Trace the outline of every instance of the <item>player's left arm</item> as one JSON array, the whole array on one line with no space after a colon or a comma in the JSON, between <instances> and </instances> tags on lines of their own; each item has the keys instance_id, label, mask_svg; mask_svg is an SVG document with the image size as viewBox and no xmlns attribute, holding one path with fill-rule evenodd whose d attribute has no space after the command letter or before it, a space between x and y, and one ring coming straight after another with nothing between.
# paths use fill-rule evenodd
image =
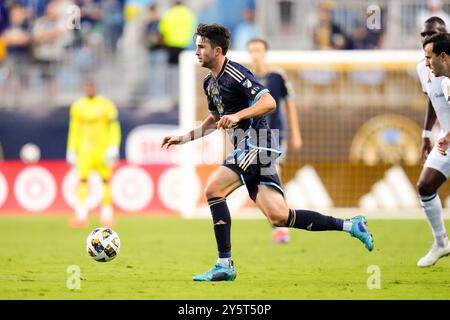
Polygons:
<instances>
[{"instance_id":1,"label":"player's left arm","mask_svg":"<svg viewBox=\"0 0 450 320\"><path fill-rule=\"evenodd\" d=\"M274 99L268 91L259 98L257 102L250 107L244 109L234 114L229 115L225 115L218 121L217 126L219 128L223 128L227 129L232 127L240 121L243 120L262 116L275 110L276 106L276 103Z\"/></svg>"},{"instance_id":2,"label":"player's left arm","mask_svg":"<svg viewBox=\"0 0 450 320\"><path fill-rule=\"evenodd\" d=\"M303 143L301 135L300 127L299 122L297 110L295 105L293 101L288 98L285 102L285 111L288 123L288 126L290 134L289 138L290 146L293 151L297 151L301 148Z\"/></svg>"},{"instance_id":3,"label":"player's left arm","mask_svg":"<svg viewBox=\"0 0 450 320\"><path fill-rule=\"evenodd\" d=\"M292 98L294 95L294 91L291 84L288 79L286 73L281 69L279 75L280 76L281 86L283 96L284 104L284 113L288 124L289 134L289 141L291 150L296 151L300 150L302 146L303 142L302 140L297 110Z\"/></svg>"},{"instance_id":4,"label":"player's left arm","mask_svg":"<svg viewBox=\"0 0 450 320\"><path fill-rule=\"evenodd\" d=\"M257 81L251 72L247 70L240 70L234 69L239 76L240 77L233 77L235 81L234 84L234 88L238 93L242 94L254 103L252 105L234 114L222 116L217 125L218 128L223 128L227 129L232 127L242 120L258 117L262 116L275 110L276 108L276 102L267 89Z\"/></svg>"},{"instance_id":5,"label":"player's left arm","mask_svg":"<svg viewBox=\"0 0 450 320\"><path fill-rule=\"evenodd\" d=\"M118 113L117 108L111 100L109 103L109 115L108 122L109 120L108 141L108 147L105 158L106 162L110 164L114 164L118 160L119 156L119 151L121 139L121 132L120 123L118 119Z\"/></svg>"}]
</instances>

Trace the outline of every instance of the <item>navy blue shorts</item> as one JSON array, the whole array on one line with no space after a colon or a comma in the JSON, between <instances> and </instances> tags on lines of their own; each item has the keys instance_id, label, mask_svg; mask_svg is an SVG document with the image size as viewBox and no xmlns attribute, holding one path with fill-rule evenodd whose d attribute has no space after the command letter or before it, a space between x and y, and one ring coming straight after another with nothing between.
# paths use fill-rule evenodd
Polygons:
<instances>
[{"instance_id":1,"label":"navy blue shorts","mask_svg":"<svg viewBox=\"0 0 450 320\"><path fill-rule=\"evenodd\" d=\"M240 143L234 143L234 150L225 160L223 165L229 168L240 176L242 183L246 185L250 198L255 202L259 185L267 185L272 187L284 196L280 180L276 171L276 167L277 159L281 156L282 152L277 147L277 141L272 136L270 131L264 131L250 130L236 139L233 138L232 141L238 140ZM251 143L256 141L260 143Z\"/></svg>"},{"instance_id":2,"label":"navy blue shorts","mask_svg":"<svg viewBox=\"0 0 450 320\"><path fill-rule=\"evenodd\" d=\"M259 185L267 185L272 187L280 193L284 198L284 192L278 175L275 171L273 174L261 174L261 167L257 165L251 165L248 169L244 171L240 166L236 164L224 163L223 166L227 167L239 175L243 184L245 185L248 191L250 197L255 203L256 199Z\"/></svg>"}]
</instances>

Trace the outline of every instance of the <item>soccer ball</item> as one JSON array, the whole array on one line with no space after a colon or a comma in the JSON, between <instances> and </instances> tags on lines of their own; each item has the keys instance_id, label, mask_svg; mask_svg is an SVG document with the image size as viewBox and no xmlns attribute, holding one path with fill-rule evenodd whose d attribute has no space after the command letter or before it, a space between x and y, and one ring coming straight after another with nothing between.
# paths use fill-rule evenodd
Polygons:
<instances>
[{"instance_id":1,"label":"soccer ball","mask_svg":"<svg viewBox=\"0 0 450 320\"><path fill-rule=\"evenodd\" d=\"M120 250L120 239L117 233L111 229L107 228L96 228L88 235L87 239L86 248L89 255L95 260L99 262L106 262L111 260L116 257Z\"/></svg>"},{"instance_id":2,"label":"soccer ball","mask_svg":"<svg viewBox=\"0 0 450 320\"><path fill-rule=\"evenodd\" d=\"M38 146L32 143L27 143L21 148L20 153L20 158L23 162L28 163L35 163L39 161L41 155L40 150Z\"/></svg>"}]
</instances>

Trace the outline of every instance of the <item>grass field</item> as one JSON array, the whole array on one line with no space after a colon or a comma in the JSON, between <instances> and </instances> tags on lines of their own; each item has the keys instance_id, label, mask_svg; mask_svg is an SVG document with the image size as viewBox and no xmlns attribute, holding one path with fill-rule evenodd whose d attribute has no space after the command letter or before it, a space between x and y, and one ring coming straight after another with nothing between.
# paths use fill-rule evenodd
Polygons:
<instances>
[{"instance_id":1,"label":"grass field","mask_svg":"<svg viewBox=\"0 0 450 320\"><path fill-rule=\"evenodd\" d=\"M121 237L122 247L120 255L113 261L106 263L94 262L85 251L85 239L90 230L95 227L98 220L92 219L90 228L73 230L67 227L67 217L0 217L0 299L450 299L450 256L441 260L432 268L418 269L415 262L430 248L432 238L426 220L369 220L369 226L375 238L375 250L371 253L367 252L361 243L346 234L335 232L310 232L293 230L291 243L285 245L271 244L269 224L263 220L233 220L233 255L238 273L237 281L222 283L194 283L191 279L193 275L207 270L216 259L216 249L210 220L186 220L179 218L118 217L116 230ZM81 272L81 289L69 290L66 286L68 265L79 265ZM379 266L381 273L381 288L369 290L366 284L369 275L367 269L369 265ZM450 230L450 225L448 220L446 229Z\"/></svg>"}]
</instances>

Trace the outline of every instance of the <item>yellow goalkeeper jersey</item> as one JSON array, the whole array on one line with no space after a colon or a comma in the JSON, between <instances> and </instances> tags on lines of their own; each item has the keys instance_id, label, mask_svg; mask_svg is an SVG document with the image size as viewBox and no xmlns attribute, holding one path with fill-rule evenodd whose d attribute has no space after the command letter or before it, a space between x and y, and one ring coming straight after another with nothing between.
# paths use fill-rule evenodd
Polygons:
<instances>
[{"instance_id":1,"label":"yellow goalkeeper jersey","mask_svg":"<svg viewBox=\"0 0 450 320\"><path fill-rule=\"evenodd\" d=\"M108 99L98 95L93 98L85 97L81 98L73 103L70 110L70 121L67 147L68 151L74 151L80 156L102 156L109 146L119 147L121 138L120 125L118 121L118 114L117 109L114 103Z\"/></svg>"}]
</instances>

